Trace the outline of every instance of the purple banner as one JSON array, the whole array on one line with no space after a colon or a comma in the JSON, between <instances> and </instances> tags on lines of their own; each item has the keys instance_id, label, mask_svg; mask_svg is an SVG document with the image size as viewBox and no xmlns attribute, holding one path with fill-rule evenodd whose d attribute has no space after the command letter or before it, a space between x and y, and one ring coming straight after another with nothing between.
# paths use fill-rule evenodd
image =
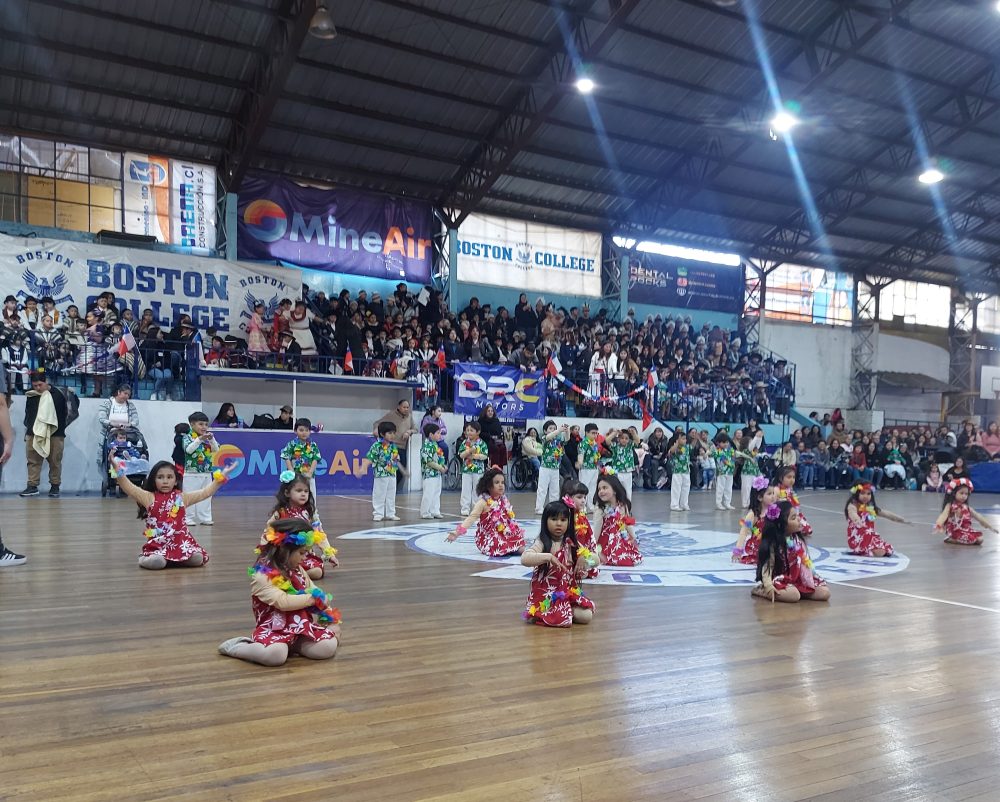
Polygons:
<instances>
[{"instance_id":1,"label":"purple banner","mask_svg":"<svg viewBox=\"0 0 1000 802\"><path fill-rule=\"evenodd\" d=\"M277 491L280 473L286 469L279 453L295 434L286 431L234 430L221 429L213 431L220 445L214 461L218 467L235 460L237 468L231 475L231 480L218 492L229 495L254 495L273 496ZM365 456L374 440L371 435L329 433L320 433L312 435L322 457L316 472L317 491L320 495L343 494L365 495L372 493L373 479L369 463Z\"/></svg>"},{"instance_id":2,"label":"purple banner","mask_svg":"<svg viewBox=\"0 0 1000 802\"><path fill-rule=\"evenodd\" d=\"M427 203L366 193L351 189L319 189L302 186L283 178L252 174L243 181L238 201L238 259L278 260L298 267L318 269L341 273L425 284L430 282L433 253L432 241L433 221L431 206Z\"/></svg>"}]
</instances>

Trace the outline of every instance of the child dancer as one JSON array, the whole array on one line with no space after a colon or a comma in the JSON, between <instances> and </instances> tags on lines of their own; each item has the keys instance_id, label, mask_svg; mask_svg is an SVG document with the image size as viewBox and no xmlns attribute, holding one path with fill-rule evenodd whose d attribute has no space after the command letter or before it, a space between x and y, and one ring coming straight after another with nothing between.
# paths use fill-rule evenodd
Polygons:
<instances>
[{"instance_id":1,"label":"child dancer","mask_svg":"<svg viewBox=\"0 0 1000 802\"><path fill-rule=\"evenodd\" d=\"M527 622L543 626L560 627L590 623L595 609L593 602L581 592L578 581L587 568L572 530L573 510L562 500L547 503L543 511L539 537L522 556L522 565L534 568L523 616Z\"/></svg>"},{"instance_id":2,"label":"child dancer","mask_svg":"<svg viewBox=\"0 0 1000 802\"><path fill-rule=\"evenodd\" d=\"M422 491L420 513L422 519L438 519L443 518L440 508L440 501L442 485L442 477L447 471L445 452L440 444L442 433L438 424L432 423L426 423L423 428L424 439L420 453L422 480Z\"/></svg>"},{"instance_id":3,"label":"child dancer","mask_svg":"<svg viewBox=\"0 0 1000 802\"><path fill-rule=\"evenodd\" d=\"M796 469L792 466L785 466L778 469L776 476L776 482L778 486L778 501L788 501L798 512L797 517L800 523L802 535L806 538L813 533L813 529L802 512L800 502L794 490L794 486L796 478Z\"/></svg>"},{"instance_id":4,"label":"child dancer","mask_svg":"<svg viewBox=\"0 0 1000 802\"><path fill-rule=\"evenodd\" d=\"M750 565L756 565L763 523L763 511L777 501L778 491L777 486L769 481L764 477L757 475L754 479L746 514L740 523L740 531L738 541L732 552L732 561Z\"/></svg>"},{"instance_id":5,"label":"child dancer","mask_svg":"<svg viewBox=\"0 0 1000 802\"><path fill-rule=\"evenodd\" d=\"M741 448L733 453L744 460L741 472L741 494L742 508L747 508L750 503L750 495L754 477L762 475L757 458L763 435L759 432L753 439L748 441L746 437L741 439Z\"/></svg>"},{"instance_id":6,"label":"child dancer","mask_svg":"<svg viewBox=\"0 0 1000 802\"><path fill-rule=\"evenodd\" d=\"M213 455L220 448L209 428L209 419L203 412L194 412L188 418L190 429L182 439L182 445L185 455L185 465L184 478L187 484L189 493L196 494L201 490L211 485L214 470ZM210 493L200 505L192 501L186 508L186 524L190 527L200 523L209 526L214 524L211 504Z\"/></svg>"},{"instance_id":7,"label":"child dancer","mask_svg":"<svg viewBox=\"0 0 1000 802\"><path fill-rule=\"evenodd\" d=\"M232 464L213 473L213 483L194 492L183 492L181 480L171 462L161 461L154 465L142 486L138 487L128 479L120 462L111 469L123 491L136 502L139 508L138 519L146 519L145 542L138 562L141 567L152 570L164 569L168 563L191 567L200 566L209 560L208 554L191 535L186 524L185 507L196 504L211 497L228 479L228 474L235 468Z\"/></svg>"},{"instance_id":8,"label":"child dancer","mask_svg":"<svg viewBox=\"0 0 1000 802\"><path fill-rule=\"evenodd\" d=\"M283 665L291 652L316 660L332 658L337 650L341 636L339 611L330 606L331 598L312 583L300 566L308 551L323 539L323 534L304 528L300 519L277 520L268 531L265 546L259 549L257 563L247 570L251 580L252 606L256 624L251 638L243 637L232 638L219 645L218 650L221 654L270 667Z\"/></svg>"},{"instance_id":9,"label":"child dancer","mask_svg":"<svg viewBox=\"0 0 1000 802\"><path fill-rule=\"evenodd\" d=\"M606 436L611 456L610 465L630 501L632 493L633 477L636 465L635 447L630 433L626 429L619 430L611 429Z\"/></svg>"},{"instance_id":10,"label":"child dancer","mask_svg":"<svg viewBox=\"0 0 1000 802\"><path fill-rule=\"evenodd\" d=\"M629 567L639 565L642 561L634 528L635 520L631 515L631 502L623 486L616 476L610 473L603 473L598 481L595 501L597 508L596 528L599 528L598 543L601 562L613 566Z\"/></svg>"},{"instance_id":11,"label":"child dancer","mask_svg":"<svg viewBox=\"0 0 1000 802\"><path fill-rule=\"evenodd\" d=\"M598 435L598 426L593 423L587 423L584 429L585 435L579 446L577 465L580 481L587 487L586 510L588 514L594 511L591 500L596 492L596 488L599 472L600 446L597 439Z\"/></svg>"},{"instance_id":12,"label":"child dancer","mask_svg":"<svg viewBox=\"0 0 1000 802\"><path fill-rule=\"evenodd\" d=\"M536 514L542 514L545 504L551 500L559 499L560 466L565 452L565 442L568 438L568 425L559 426L552 420L547 420L543 427L542 453L536 494L535 509Z\"/></svg>"},{"instance_id":13,"label":"child dancer","mask_svg":"<svg viewBox=\"0 0 1000 802\"><path fill-rule=\"evenodd\" d=\"M674 432L667 452L672 471L671 484L671 511L689 511L689 497L691 484L690 467L690 447L687 443L686 434L678 428Z\"/></svg>"},{"instance_id":14,"label":"child dancer","mask_svg":"<svg viewBox=\"0 0 1000 802\"><path fill-rule=\"evenodd\" d=\"M563 500L573 511L573 531L578 548L578 552L587 564L586 578L596 578L599 573L600 550L595 539L592 526L587 516L588 488L582 482L568 478L562 485Z\"/></svg>"},{"instance_id":15,"label":"child dancer","mask_svg":"<svg viewBox=\"0 0 1000 802\"><path fill-rule=\"evenodd\" d=\"M322 458L318 446L311 439L311 421L306 418L300 418L295 421L294 427L296 436L282 450L280 456L285 464L285 468L303 475L308 481L313 498L317 500L318 496L315 479L315 469Z\"/></svg>"},{"instance_id":16,"label":"child dancer","mask_svg":"<svg viewBox=\"0 0 1000 802\"><path fill-rule=\"evenodd\" d=\"M716 471L716 507L720 510L733 510L732 497L735 468L735 450L728 434L724 431L720 431L715 435L712 453L715 459Z\"/></svg>"},{"instance_id":17,"label":"child dancer","mask_svg":"<svg viewBox=\"0 0 1000 802\"><path fill-rule=\"evenodd\" d=\"M827 602L831 596L826 582L813 572L801 520L798 511L789 501L785 500L769 506L765 511L756 576L757 583L750 595L783 602L798 602L801 598Z\"/></svg>"},{"instance_id":18,"label":"child dancer","mask_svg":"<svg viewBox=\"0 0 1000 802\"><path fill-rule=\"evenodd\" d=\"M476 490L479 496L468 517L447 536L447 542L453 542L466 533L474 520L478 519L475 537L476 548L482 553L491 557L499 557L522 553L526 544L522 527L515 521L515 513L505 493L505 483L503 471L496 467L490 467L479 480Z\"/></svg>"},{"instance_id":19,"label":"child dancer","mask_svg":"<svg viewBox=\"0 0 1000 802\"><path fill-rule=\"evenodd\" d=\"M373 511L373 521L390 520L395 522L401 519L396 515L395 502L397 484L396 477L397 471L406 474L400 463L398 448L392 439L396 432L396 425L390 421L383 421L377 428L379 438L370 448L365 457L371 463L374 474L372 499Z\"/></svg>"},{"instance_id":20,"label":"child dancer","mask_svg":"<svg viewBox=\"0 0 1000 802\"><path fill-rule=\"evenodd\" d=\"M950 480L946 488L942 511L937 520L934 528L935 532L944 532L948 535L943 542L948 543L966 545L981 545L983 541L982 533L972 527L972 518L994 533L998 532L986 518L972 508L968 503L969 496L975 490L971 480L966 477Z\"/></svg>"},{"instance_id":21,"label":"child dancer","mask_svg":"<svg viewBox=\"0 0 1000 802\"><path fill-rule=\"evenodd\" d=\"M311 579L316 580L324 576L323 559L329 560L331 566L336 567L339 563L336 557L337 551L330 543L317 516L315 501L308 478L288 469L279 475L280 483L276 496L276 502L267 523L268 529L278 520L297 520L302 524L308 524L312 530L321 534L323 538L315 545L322 550L322 558L316 555L312 549L307 552L301 563L301 567ZM258 547L263 548L266 544L266 530Z\"/></svg>"},{"instance_id":22,"label":"child dancer","mask_svg":"<svg viewBox=\"0 0 1000 802\"><path fill-rule=\"evenodd\" d=\"M463 461L462 468L462 483L460 507L462 515L469 516L473 503L474 490L484 473L485 465L489 458L487 445L480 437L481 425L476 421L469 421L464 428L464 438L458 446L458 456Z\"/></svg>"},{"instance_id":23,"label":"child dancer","mask_svg":"<svg viewBox=\"0 0 1000 802\"><path fill-rule=\"evenodd\" d=\"M848 520L847 537L850 553L870 557L892 556L894 548L875 532L875 519L879 516L901 523L908 523L904 518L887 510L881 509L875 501L873 485L867 482L855 484L850 490L851 494L845 506L845 516Z\"/></svg>"}]
</instances>

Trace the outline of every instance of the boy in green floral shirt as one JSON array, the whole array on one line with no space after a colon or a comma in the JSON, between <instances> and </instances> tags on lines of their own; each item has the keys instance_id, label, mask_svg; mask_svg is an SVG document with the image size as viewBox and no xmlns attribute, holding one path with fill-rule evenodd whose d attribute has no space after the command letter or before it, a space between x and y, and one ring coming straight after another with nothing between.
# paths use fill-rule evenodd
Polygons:
<instances>
[{"instance_id":1,"label":"boy in green floral shirt","mask_svg":"<svg viewBox=\"0 0 1000 802\"><path fill-rule=\"evenodd\" d=\"M480 437L481 425L476 421L470 421L465 425L464 432L465 436L458 448L458 456L463 461L462 470L462 484L460 508L462 516L468 516L472 508L476 485L479 477L485 473L485 464L489 458L488 446Z\"/></svg>"},{"instance_id":2,"label":"boy in green floral shirt","mask_svg":"<svg viewBox=\"0 0 1000 802\"><path fill-rule=\"evenodd\" d=\"M689 503L689 496L691 484L690 467L690 447L687 443L687 436L679 429L674 432L674 441L667 451L672 471L671 484L671 511L683 511L690 510Z\"/></svg>"},{"instance_id":3,"label":"boy in green floral shirt","mask_svg":"<svg viewBox=\"0 0 1000 802\"><path fill-rule=\"evenodd\" d=\"M379 438L367 452L366 457L371 464L374 476L372 501L373 505L373 521L389 520L396 521L400 520L395 511L396 481L397 472L402 472L405 476L405 469L401 466L398 448L392 439L396 431L395 423L384 421L377 427Z\"/></svg>"},{"instance_id":4,"label":"boy in green floral shirt","mask_svg":"<svg viewBox=\"0 0 1000 802\"><path fill-rule=\"evenodd\" d=\"M567 424L560 427L552 420L548 420L543 424L542 453L536 495L535 510L537 514L542 514L545 504L560 499L560 467L565 451L565 443L569 436Z\"/></svg>"},{"instance_id":5,"label":"boy in green floral shirt","mask_svg":"<svg viewBox=\"0 0 1000 802\"><path fill-rule=\"evenodd\" d=\"M211 484L213 471L215 467L213 461L215 452L219 450L219 444L209 430L209 419L203 412L194 412L187 418L191 429L182 438L182 447L185 453L184 492L195 493ZM211 497L201 502L185 508L186 522L189 527L202 523L209 526L213 525Z\"/></svg>"},{"instance_id":6,"label":"boy in green floral shirt","mask_svg":"<svg viewBox=\"0 0 1000 802\"><path fill-rule=\"evenodd\" d=\"M309 481L310 487L314 501L318 505L318 498L315 477L315 470L321 459L319 448L311 438L311 420L304 418L295 420L295 429L296 437L289 442L282 450L280 456L284 462L286 468L300 474Z\"/></svg>"},{"instance_id":7,"label":"boy in green floral shirt","mask_svg":"<svg viewBox=\"0 0 1000 802\"><path fill-rule=\"evenodd\" d=\"M735 467L735 450L728 434L723 430L716 434L711 451L716 463L717 476L716 481L716 507L720 510L733 510L732 495Z\"/></svg>"},{"instance_id":8,"label":"boy in green floral shirt","mask_svg":"<svg viewBox=\"0 0 1000 802\"><path fill-rule=\"evenodd\" d=\"M614 471L624 488L629 499L631 499L632 491L633 477L636 466L635 444L629 432L624 429L620 430L612 429L606 434L606 441L611 454L610 466Z\"/></svg>"},{"instance_id":9,"label":"boy in green floral shirt","mask_svg":"<svg viewBox=\"0 0 1000 802\"><path fill-rule=\"evenodd\" d=\"M447 469L444 451L440 445L441 435L440 427L434 423L428 423L423 428L424 439L420 452L421 469L423 482L420 512L422 519L443 518L440 509L442 478Z\"/></svg>"},{"instance_id":10,"label":"boy in green floral shirt","mask_svg":"<svg viewBox=\"0 0 1000 802\"><path fill-rule=\"evenodd\" d=\"M584 428L585 436L579 446L577 464L580 480L587 488L587 513L594 512L593 501L595 495L599 472L601 446L598 441L598 426L593 423L587 423Z\"/></svg>"}]
</instances>

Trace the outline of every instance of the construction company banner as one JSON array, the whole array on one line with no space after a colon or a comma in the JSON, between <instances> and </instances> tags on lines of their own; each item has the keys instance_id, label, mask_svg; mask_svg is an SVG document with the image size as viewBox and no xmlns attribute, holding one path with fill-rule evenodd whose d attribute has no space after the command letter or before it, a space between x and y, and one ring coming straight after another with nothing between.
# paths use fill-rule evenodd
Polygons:
<instances>
[{"instance_id":1,"label":"construction company banner","mask_svg":"<svg viewBox=\"0 0 1000 802\"><path fill-rule=\"evenodd\" d=\"M219 494L271 496L279 483L279 476L286 468L279 454L295 433L288 431L265 431L222 429L213 432L220 446L213 458L216 467L222 467L235 462L235 469L230 475L231 480L220 489ZM316 433L311 436L319 449L321 458L316 471L316 488L319 495L345 494L371 495L373 486L373 478L369 462L365 457L375 440L371 435L336 433Z\"/></svg>"},{"instance_id":2,"label":"construction company banner","mask_svg":"<svg viewBox=\"0 0 1000 802\"><path fill-rule=\"evenodd\" d=\"M176 160L170 160L170 216L171 244L193 249L196 252L210 253L216 247L216 172L214 167L198 163Z\"/></svg>"},{"instance_id":3,"label":"construction company banner","mask_svg":"<svg viewBox=\"0 0 1000 802\"><path fill-rule=\"evenodd\" d=\"M51 295L62 312L71 304L78 306L82 316L100 293L114 291L119 308L130 308L138 319L143 309L150 308L161 326L172 327L180 314L189 314L200 330L212 325L223 332L245 331L255 304L264 303L266 319L271 319L281 299L298 297L301 292L300 271L280 267L67 241L17 238L0 235L0 274L6 277L8 289L21 302L28 296L39 298Z\"/></svg>"},{"instance_id":4,"label":"construction company banner","mask_svg":"<svg viewBox=\"0 0 1000 802\"><path fill-rule=\"evenodd\" d=\"M367 193L345 188L324 189L302 186L281 177L252 174L243 181L238 201L238 254L240 258L279 261L303 268L425 284L430 282L433 254L433 219L431 207L428 203Z\"/></svg>"},{"instance_id":5,"label":"construction company banner","mask_svg":"<svg viewBox=\"0 0 1000 802\"><path fill-rule=\"evenodd\" d=\"M216 244L216 172L212 166L127 151L124 162L123 181L124 228L126 233L155 237L161 243L186 247L207 253L214 249Z\"/></svg>"},{"instance_id":6,"label":"construction company banner","mask_svg":"<svg viewBox=\"0 0 1000 802\"><path fill-rule=\"evenodd\" d=\"M634 303L717 311L738 314L742 308L745 290L742 267L727 266L681 259L650 253L644 253L630 258L628 299L630 303Z\"/></svg>"},{"instance_id":7,"label":"construction company banner","mask_svg":"<svg viewBox=\"0 0 1000 802\"><path fill-rule=\"evenodd\" d=\"M478 416L488 403L493 405L499 418L508 421L546 417L547 388L542 371L525 373L515 368L474 363L460 362L455 364L454 389L454 412L461 415Z\"/></svg>"},{"instance_id":8,"label":"construction company banner","mask_svg":"<svg viewBox=\"0 0 1000 802\"><path fill-rule=\"evenodd\" d=\"M458 229L457 256L458 280L541 293L554 293L573 296L600 297L602 293L601 278L601 260L602 238L600 233L569 229L535 223L475 214L470 214Z\"/></svg>"}]
</instances>

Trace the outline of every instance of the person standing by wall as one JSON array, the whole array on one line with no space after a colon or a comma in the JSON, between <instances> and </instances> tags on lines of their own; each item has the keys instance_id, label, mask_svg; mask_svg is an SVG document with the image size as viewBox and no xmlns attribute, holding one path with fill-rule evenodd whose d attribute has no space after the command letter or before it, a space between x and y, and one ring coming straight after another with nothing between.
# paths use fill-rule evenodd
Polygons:
<instances>
[{"instance_id":1,"label":"person standing by wall","mask_svg":"<svg viewBox=\"0 0 1000 802\"><path fill-rule=\"evenodd\" d=\"M25 490L20 493L21 497L38 496L42 463L47 460L49 468L50 498L59 498L60 492L62 463L68 410L65 396L59 389L49 386L45 369L39 369L29 374L33 389L27 393L24 417L28 480Z\"/></svg>"}]
</instances>

